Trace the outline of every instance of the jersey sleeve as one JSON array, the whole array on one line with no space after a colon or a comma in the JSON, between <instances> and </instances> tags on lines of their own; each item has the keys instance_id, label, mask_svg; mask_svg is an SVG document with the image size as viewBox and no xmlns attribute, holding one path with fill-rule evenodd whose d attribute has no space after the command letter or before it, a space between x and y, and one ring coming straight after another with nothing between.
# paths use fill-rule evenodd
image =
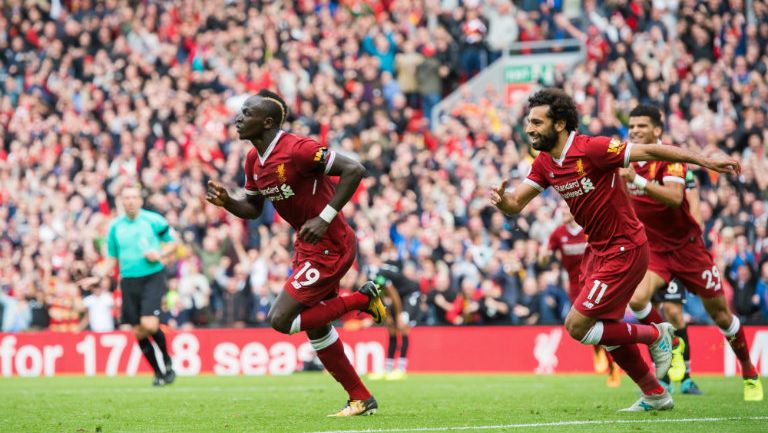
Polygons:
<instances>
[{"instance_id":1,"label":"jersey sleeve","mask_svg":"<svg viewBox=\"0 0 768 433\"><path fill-rule=\"evenodd\" d=\"M662 171L663 180L664 184L671 183L677 183L685 185L687 180L685 178L687 169L686 164L680 163L666 163Z\"/></svg>"},{"instance_id":2,"label":"jersey sleeve","mask_svg":"<svg viewBox=\"0 0 768 433\"><path fill-rule=\"evenodd\" d=\"M556 250L560 249L560 236L558 236L558 230L556 229L550 234L548 242L548 249L552 252L556 251Z\"/></svg>"},{"instance_id":3,"label":"jersey sleeve","mask_svg":"<svg viewBox=\"0 0 768 433\"><path fill-rule=\"evenodd\" d=\"M294 147L292 156L294 164L300 174L314 174L322 172L327 174L330 170L337 153L330 150L314 140L308 139L304 139L297 142Z\"/></svg>"},{"instance_id":4,"label":"jersey sleeve","mask_svg":"<svg viewBox=\"0 0 768 433\"><path fill-rule=\"evenodd\" d=\"M154 232L160 240L162 242L170 242L174 240L172 229L166 219L161 215L153 212L149 214L151 216L150 223Z\"/></svg>"},{"instance_id":5,"label":"jersey sleeve","mask_svg":"<svg viewBox=\"0 0 768 433\"><path fill-rule=\"evenodd\" d=\"M258 189L256 185L256 180L254 176L255 172L254 167L256 156L256 149L251 149L247 154L245 163L244 167L245 175L244 189L246 194L251 195L258 195Z\"/></svg>"},{"instance_id":6,"label":"jersey sleeve","mask_svg":"<svg viewBox=\"0 0 768 433\"><path fill-rule=\"evenodd\" d=\"M542 193L550 184L545 174L544 168L540 160L540 154L534 161L531 167L530 173L528 175L526 179L524 179L523 183L527 184Z\"/></svg>"},{"instance_id":7,"label":"jersey sleeve","mask_svg":"<svg viewBox=\"0 0 768 433\"><path fill-rule=\"evenodd\" d=\"M618 168L624 167L628 167L630 163L631 148L632 144L629 142L602 136L600 137L591 137L587 140L585 152L587 156L593 164L601 170L608 171Z\"/></svg>"},{"instance_id":8,"label":"jersey sleeve","mask_svg":"<svg viewBox=\"0 0 768 433\"><path fill-rule=\"evenodd\" d=\"M116 229L116 224L113 222L109 229L107 240L107 253L108 257L114 258L118 258L119 251L117 242Z\"/></svg>"}]
</instances>

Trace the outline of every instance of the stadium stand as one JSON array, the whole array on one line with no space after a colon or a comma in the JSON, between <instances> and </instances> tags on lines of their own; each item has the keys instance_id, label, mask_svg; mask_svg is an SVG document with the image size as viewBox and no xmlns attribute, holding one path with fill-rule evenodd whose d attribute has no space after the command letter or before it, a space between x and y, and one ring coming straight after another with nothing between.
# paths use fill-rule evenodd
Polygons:
<instances>
[{"instance_id":1,"label":"stadium stand","mask_svg":"<svg viewBox=\"0 0 768 433\"><path fill-rule=\"evenodd\" d=\"M554 70L554 82L574 96L580 107L582 132L626 138L627 114L636 103L656 103L666 114L666 142L705 152L718 149L740 156L744 169L741 177L716 176L693 166L700 188L706 242L727 278L726 289L744 324L768 322L768 176L768 119L768 1L561 1L451 0L183 1L57 0L50 2L4 1L0 20L0 278L3 331L77 328L84 298L96 283L90 272L102 258L108 221L117 211L115 197L121 186L139 180L144 187L145 206L166 215L183 243L172 266L164 320L173 327L262 326L271 302L290 270L291 231L268 206L260 219L243 223L204 203L204 184L209 177L224 180L230 189L243 183L243 161L247 144L237 140L231 121L246 96L266 87L280 93L291 105L286 129L312 136L336 150L358 156L369 172L345 213L360 236L359 260L344 283L348 290L366 279L370 256L384 252L416 264L421 292L420 324L561 323L568 306L559 265L542 265L540 250L559 220L557 195L550 191L535 199L524 214L508 221L488 203L487 188L508 176L514 185L526 176L533 156L522 131L522 116L497 92L469 95L436 124L429 117L434 105L499 57L505 45L518 41L578 39L586 47L587 60L571 69ZM694 298L687 306L692 322L707 320ZM511 307L507 315L486 314L499 301ZM119 305L119 287L111 287Z\"/></svg>"}]
</instances>

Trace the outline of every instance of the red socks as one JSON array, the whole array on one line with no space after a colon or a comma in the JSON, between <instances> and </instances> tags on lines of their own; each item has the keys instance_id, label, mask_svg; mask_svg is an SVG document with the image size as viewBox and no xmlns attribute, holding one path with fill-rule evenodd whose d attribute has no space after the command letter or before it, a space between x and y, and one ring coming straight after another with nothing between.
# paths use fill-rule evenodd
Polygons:
<instances>
[{"instance_id":1,"label":"red socks","mask_svg":"<svg viewBox=\"0 0 768 433\"><path fill-rule=\"evenodd\" d=\"M741 364L743 378L755 378L758 374L750 359L749 349L744 332L743 327L739 326L736 334L730 337L726 337L727 340Z\"/></svg>"},{"instance_id":2,"label":"red socks","mask_svg":"<svg viewBox=\"0 0 768 433\"><path fill-rule=\"evenodd\" d=\"M346 355L342 343L334 328L328 336L318 340L310 340L317 353L319 358L329 373L333 376L336 381L340 383L347 392L351 400L366 400L371 398L371 394L362 382ZM317 348L329 343L327 347Z\"/></svg>"},{"instance_id":3,"label":"red socks","mask_svg":"<svg viewBox=\"0 0 768 433\"><path fill-rule=\"evenodd\" d=\"M647 316L641 319L638 319L640 323L647 325L651 325L655 323L662 323L665 321L656 308L651 308L651 310Z\"/></svg>"},{"instance_id":4,"label":"red socks","mask_svg":"<svg viewBox=\"0 0 768 433\"><path fill-rule=\"evenodd\" d=\"M620 346L638 343L647 344L652 344L658 338L659 333L656 327L651 325L637 325L620 322L603 322L603 331L600 339L599 344L607 346Z\"/></svg>"},{"instance_id":5,"label":"red socks","mask_svg":"<svg viewBox=\"0 0 768 433\"><path fill-rule=\"evenodd\" d=\"M664 392L664 388L660 384L654 374L645 362L642 357L637 344L618 346L609 352L613 359L630 377L641 389L644 394L660 394Z\"/></svg>"},{"instance_id":6,"label":"red socks","mask_svg":"<svg viewBox=\"0 0 768 433\"><path fill-rule=\"evenodd\" d=\"M291 328L291 333L320 328L332 322L350 311L365 309L369 303L369 298L365 295L358 292L354 292L348 295L336 297L319 303L301 312L299 316L300 323L299 329Z\"/></svg>"}]
</instances>

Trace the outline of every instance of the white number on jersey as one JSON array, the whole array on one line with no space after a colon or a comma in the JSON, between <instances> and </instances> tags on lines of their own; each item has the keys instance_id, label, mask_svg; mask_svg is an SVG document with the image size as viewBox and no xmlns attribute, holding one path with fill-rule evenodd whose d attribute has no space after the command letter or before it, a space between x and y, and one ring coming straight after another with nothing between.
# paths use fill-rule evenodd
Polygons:
<instances>
[{"instance_id":1,"label":"white number on jersey","mask_svg":"<svg viewBox=\"0 0 768 433\"><path fill-rule=\"evenodd\" d=\"M721 289L721 279L718 268L714 265L711 270L705 270L702 274L702 279L706 280L706 290L713 289L717 291Z\"/></svg>"},{"instance_id":2,"label":"white number on jersey","mask_svg":"<svg viewBox=\"0 0 768 433\"><path fill-rule=\"evenodd\" d=\"M318 269L312 268L310 262L306 261L304 265L293 277L294 281L291 282L292 286L297 289L308 286L318 281L320 277L320 273ZM303 281L298 281L304 274L305 280Z\"/></svg>"}]
</instances>

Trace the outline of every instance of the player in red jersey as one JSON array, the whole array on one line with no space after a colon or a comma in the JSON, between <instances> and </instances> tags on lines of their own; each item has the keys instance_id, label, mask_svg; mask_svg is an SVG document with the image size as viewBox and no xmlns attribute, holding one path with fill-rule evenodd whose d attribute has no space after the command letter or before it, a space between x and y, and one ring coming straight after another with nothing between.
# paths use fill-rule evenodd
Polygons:
<instances>
[{"instance_id":1,"label":"player in red jersey","mask_svg":"<svg viewBox=\"0 0 768 433\"><path fill-rule=\"evenodd\" d=\"M577 134L578 114L574 100L560 89L543 89L530 97L526 132L534 149L541 151L535 160L528 178L515 189L507 192L508 180L491 190L491 202L506 215L517 214L535 197L550 185L565 199L577 223L583 227L588 239L588 247L581 267L580 292L564 324L571 337L587 345L602 344L610 351L614 359L642 390L642 397L626 411L670 410L674 405L670 395L660 384L657 378L663 377L669 369L674 328L668 323L649 325L633 325L622 321L625 309L647 268L649 255L645 231L635 215L616 169L628 166L631 161L658 160L695 163L722 172L732 173L741 170L738 162L726 156L704 157L685 150L668 146L635 144L605 137L593 137ZM638 343L648 344L656 367L655 377L641 356Z\"/></svg>"},{"instance_id":2,"label":"player in red jersey","mask_svg":"<svg viewBox=\"0 0 768 433\"><path fill-rule=\"evenodd\" d=\"M725 336L741 364L744 387L744 401L761 401L763 397L762 387L756 370L750 361L748 344L738 318L729 309L721 285L720 274L703 242L701 228L690 212L688 200L685 195L685 174L687 170L684 164L655 161L647 163L635 162L629 167L621 170L622 179L627 183L636 214L645 226L650 241L650 257L648 269L630 302L630 308L641 322L647 324L663 322L663 318L650 302L653 294L667 285L674 276L681 281L688 290L700 296L707 311ZM659 142L662 132L661 114L658 108L641 104L630 112L630 142L646 144ZM674 353L680 364L679 378L685 370L681 348Z\"/></svg>"},{"instance_id":3,"label":"player in red jersey","mask_svg":"<svg viewBox=\"0 0 768 433\"><path fill-rule=\"evenodd\" d=\"M557 255L560 262L567 272L569 281L568 296L573 305L580 290L579 280L581 264L587 244L587 239L582 227L575 222L565 202L561 202L560 210L563 217L563 224L554 229L549 238L547 252L544 256L548 257L553 253ZM609 376L607 382L607 387L620 387L620 370L601 345L594 345L594 361L595 371L600 373L608 370Z\"/></svg>"},{"instance_id":4,"label":"player in red jersey","mask_svg":"<svg viewBox=\"0 0 768 433\"><path fill-rule=\"evenodd\" d=\"M254 219L261 215L264 200L271 200L277 212L297 231L292 273L267 316L274 330L287 334L305 331L324 366L349 394L347 405L333 416L369 415L376 412L378 404L364 385L346 356L339 335L330 323L350 311L367 311L378 324L385 320L386 314L379 287L372 282L365 283L358 291L346 296L337 296L340 281L352 264L356 255L356 239L353 231L339 212L352 196L366 171L360 163L327 149L314 140L284 132L280 128L286 118L287 106L279 96L265 89L246 100L235 123L240 138L254 144L247 155L245 165L245 196L234 197L212 180L208 184L206 200L241 218ZM335 188L328 175L341 177Z\"/></svg>"},{"instance_id":5,"label":"player in red jersey","mask_svg":"<svg viewBox=\"0 0 768 433\"><path fill-rule=\"evenodd\" d=\"M568 274L569 282L568 296L573 303L580 290L579 282L580 272L580 268L587 244L587 238L582 227L577 224L572 215L566 206L562 206L563 224L554 229L549 238L548 245L548 250L559 255L559 259Z\"/></svg>"}]
</instances>

